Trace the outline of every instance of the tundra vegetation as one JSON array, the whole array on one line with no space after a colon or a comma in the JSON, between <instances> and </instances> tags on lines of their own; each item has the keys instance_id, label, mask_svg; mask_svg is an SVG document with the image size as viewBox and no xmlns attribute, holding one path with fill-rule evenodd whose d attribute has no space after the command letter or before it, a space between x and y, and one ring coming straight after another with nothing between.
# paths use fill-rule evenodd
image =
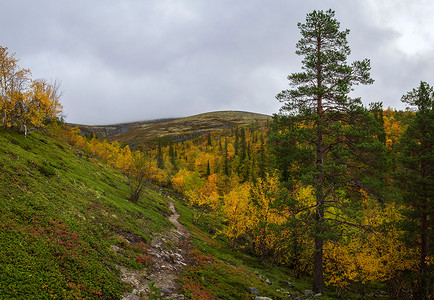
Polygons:
<instances>
[{"instance_id":1,"label":"tundra vegetation","mask_svg":"<svg viewBox=\"0 0 434 300\"><path fill-rule=\"evenodd\" d=\"M157 189L171 195L181 216L181 220L193 235L192 264L185 268L179 282L182 292L191 299L230 299L253 298L245 289L255 286L268 296L278 299L310 289L326 298L345 297L377 297L427 299L432 296L433 222L433 88L425 81L401 98L409 107L404 111L385 109L378 102L365 107L360 100L348 96L354 85L374 83L369 74L369 60L346 63L350 50L346 40L349 30L341 30L332 10L309 13L304 24L298 24L302 37L297 44L297 54L303 56L302 71L288 76L292 88L277 94L284 107L269 121L257 121L221 130L213 128L204 134L181 139L176 136L157 138L150 144L136 144L132 150L124 139L120 143L82 134L78 128L71 128L61 122L58 85L41 80L30 80L30 71L18 67L16 58L1 47L0 136L0 206L0 293L12 297L41 295L46 298L118 298L128 287L120 282L117 265L144 268L140 261L153 234L168 227L166 199L153 190ZM121 252L109 251L113 245L122 248Z\"/></svg>"}]
</instances>

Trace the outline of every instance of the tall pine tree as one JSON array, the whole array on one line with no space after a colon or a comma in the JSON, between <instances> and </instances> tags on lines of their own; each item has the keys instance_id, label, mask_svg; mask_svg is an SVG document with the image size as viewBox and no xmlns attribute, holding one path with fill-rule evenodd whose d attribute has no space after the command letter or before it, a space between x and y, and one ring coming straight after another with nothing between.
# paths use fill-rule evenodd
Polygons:
<instances>
[{"instance_id":1,"label":"tall pine tree","mask_svg":"<svg viewBox=\"0 0 434 300\"><path fill-rule=\"evenodd\" d=\"M275 116L275 123L280 118L286 119L289 123L284 130L284 136L291 139L291 167L283 172L294 172L303 177L286 174L287 178L297 178L302 184L313 186L315 202L313 209L313 217L311 225L314 241L313 291L323 292L324 279L323 254L325 242L333 231L343 224L348 224L349 218L355 218L355 214L349 216L353 211L354 200L351 196L370 182L353 175L357 174L357 170L366 167L367 162L363 160L375 149L381 149L381 143L373 141L373 135L366 124L375 120L362 105L360 99L351 99L348 95L355 85L373 83L370 74L370 63L368 59L350 64L346 63L350 50L346 40L350 30L339 31L340 24L335 18L334 10L309 12L304 23L298 24L302 37L296 45L296 54L304 57L302 61L302 72L292 74L288 76L292 89L282 91L275 97L283 103L280 116Z\"/></svg>"},{"instance_id":2,"label":"tall pine tree","mask_svg":"<svg viewBox=\"0 0 434 300\"><path fill-rule=\"evenodd\" d=\"M433 171L434 163L434 90L427 83L421 82L419 87L413 90L402 97L402 101L411 107L416 109L415 115L402 138L400 144L402 148L400 152L402 167L400 171L400 186L403 190L403 199L407 207L404 212L406 216L404 223L404 228L407 234L407 239L411 245L418 245L419 251L419 275L417 279L416 299L427 299L429 293L432 295L432 265L430 266L428 262L429 258L433 255L433 220L434 212L433 207L434 185Z\"/></svg>"}]
</instances>

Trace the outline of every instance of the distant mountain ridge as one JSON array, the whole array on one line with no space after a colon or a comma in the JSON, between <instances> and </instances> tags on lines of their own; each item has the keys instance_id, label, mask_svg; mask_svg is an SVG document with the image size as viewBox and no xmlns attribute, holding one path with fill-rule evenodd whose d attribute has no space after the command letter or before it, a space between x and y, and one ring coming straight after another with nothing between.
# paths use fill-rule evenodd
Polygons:
<instances>
[{"instance_id":1,"label":"distant mountain ridge","mask_svg":"<svg viewBox=\"0 0 434 300\"><path fill-rule=\"evenodd\" d=\"M177 140L182 140L208 132L231 128L236 126L249 125L254 122L265 122L271 118L271 116L263 114L240 111L218 111L214 112L209 112L182 118L161 119L126 123L109 125L91 126L92 125L70 124L70 126L77 127L85 134L94 134L100 138L105 138L111 141L116 141L134 146L148 142L157 138L167 137L171 137Z\"/></svg>"}]
</instances>

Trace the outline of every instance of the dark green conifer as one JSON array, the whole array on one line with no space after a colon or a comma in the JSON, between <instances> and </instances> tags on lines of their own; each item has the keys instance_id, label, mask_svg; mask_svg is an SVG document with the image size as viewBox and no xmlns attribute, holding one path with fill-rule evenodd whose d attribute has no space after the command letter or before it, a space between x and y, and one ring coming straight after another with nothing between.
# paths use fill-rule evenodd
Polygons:
<instances>
[{"instance_id":1,"label":"dark green conifer","mask_svg":"<svg viewBox=\"0 0 434 300\"><path fill-rule=\"evenodd\" d=\"M434 90L425 82L421 82L419 87L413 90L402 97L402 101L416 110L414 116L400 142L401 147L400 156L400 161L403 165L399 175L400 181L400 186L403 192L403 198L406 208L404 211L406 217L403 223L403 227L406 232L406 238L410 245L418 245L419 251L419 274L417 277L416 299L428 299L428 295L433 295L433 266L428 263L429 259L433 254L433 240L434 234L433 227L434 207L433 203L434 191Z\"/></svg>"},{"instance_id":2,"label":"dark green conifer","mask_svg":"<svg viewBox=\"0 0 434 300\"><path fill-rule=\"evenodd\" d=\"M334 11L315 11L307 15L305 24L298 24L302 36L296 45L296 54L303 56L302 65L303 72L288 75L292 89L282 91L275 97L284 104L280 111L287 122L286 136L290 141L293 153L289 154L297 168L288 167L287 172L300 172L303 184L314 187L314 196L316 200L311 227L314 239L313 270L313 290L317 293L323 293L324 277L323 256L324 242L342 220L337 215L334 219L324 214L333 206L334 210L339 209L341 214L352 213L350 207L352 202L348 195L352 188L358 190L368 184L360 178L353 178L354 170L366 168L365 154L382 146L372 142L372 136L367 125L371 121L367 110L362 105L360 99L353 99L348 96L354 85L372 83L369 60L358 61L348 64L346 59L351 52L346 40L350 30L339 31L340 24L335 18ZM288 179L294 178L289 174Z\"/></svg>"}]
</instances>

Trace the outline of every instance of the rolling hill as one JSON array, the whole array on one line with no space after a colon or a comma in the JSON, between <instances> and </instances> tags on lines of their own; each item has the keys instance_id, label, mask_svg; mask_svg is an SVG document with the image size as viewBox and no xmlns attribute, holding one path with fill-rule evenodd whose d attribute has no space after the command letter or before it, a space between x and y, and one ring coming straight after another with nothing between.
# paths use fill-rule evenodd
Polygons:
<instances>
[{"instance_id":1,"label":"rolling hill","mask_svg":"<svg viewBox=\"0 0 434 300\"><path fill-rule=\"evenodd\" d=\"M128 144L133 147L141 144L145 144L157 138L170 137L178 141L186 140L196 136L207 132L220 130L242 125L248 125L254 122L265 122L272 117L262 114L248 112L234 111L219 111L217 112L210 112L182 118L152 120L119 124L95 126L75 124L69 124L79 128L84 134L94 134L100 138L105 138L111 141Z\"/></svg>"}]
</instances>

